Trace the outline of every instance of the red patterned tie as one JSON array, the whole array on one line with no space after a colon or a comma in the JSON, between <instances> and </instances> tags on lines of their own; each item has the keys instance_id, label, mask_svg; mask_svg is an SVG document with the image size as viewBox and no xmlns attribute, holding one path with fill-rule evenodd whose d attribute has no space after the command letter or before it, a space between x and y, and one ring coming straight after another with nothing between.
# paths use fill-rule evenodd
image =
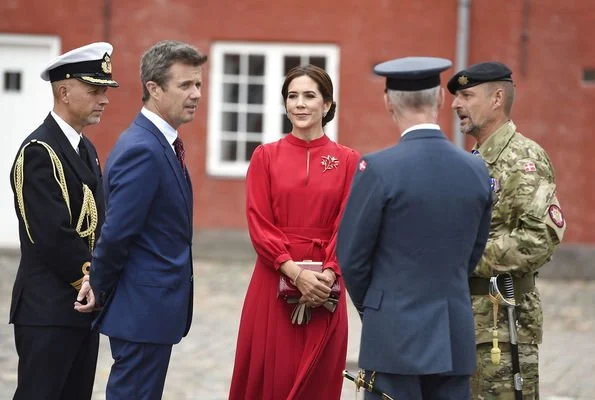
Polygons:
<instances>
[{"instance_id":1,"label":"red patterned tie","mask_svg":"<svg viewBox=\"0 0 595 400\"><path fill-rule=\"evenodd\" d=\"M173 143L174 148L176 153L176 155L181 165L184 172L186 172L186 168L184 159L185 153L183 142L180 137L177 137Z\"/></svg>"}]
</instances>

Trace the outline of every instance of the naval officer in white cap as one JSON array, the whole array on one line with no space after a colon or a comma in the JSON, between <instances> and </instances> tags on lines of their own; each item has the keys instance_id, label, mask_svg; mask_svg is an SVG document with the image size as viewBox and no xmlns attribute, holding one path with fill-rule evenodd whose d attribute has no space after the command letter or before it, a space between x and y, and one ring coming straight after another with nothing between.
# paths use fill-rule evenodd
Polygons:
<instances>
[{"instance_id":1,"label":"naval officer in white cap","mask_svg":"<svg viewBox=\"0 0 595 400\"><path fill-rule=\"evenodd\" d=\"M405 400L470 400L470 377L475 368L475 339L468 280L482 254L488 237L491 205L489 176L486 168L478 158L454 146L441 131L437 123L444 91L440 86L440 73L452 66L449 60L427 57L407 57L376 65L374 72L386 78L385 104L401 136L399 143L391 147L363 157L355 176L338 235L337 252L347 289L363 320L359 361L367 382L394 399ZM381 398L367 391L366 399Z\"/></svg>"},{"instance_id":2,"label":"naval officer in white cap","mask_svg":"<svg viewBox=\"0 0 595 400\"><path fill-rule=\"evenodd\" d=\"M111 45L107 43L94 43L70 51L51 61L40 75L43 80L50 81L54 100L54 107L42 124L25 139L18 152L11 172L11 180L19 226L21 258L13 290L9 322L14 324L15 342L18 355L18 382L14 399L91 400L99 341L98 333L90 330L93 314L81 314L74 310L77 293L89 268L92 252L104 220L104 203L100 167L95 147L81 132L87 125L98 124L108 102L107 89L119 85L112 77Z\"/></svg>"}]
</instances>

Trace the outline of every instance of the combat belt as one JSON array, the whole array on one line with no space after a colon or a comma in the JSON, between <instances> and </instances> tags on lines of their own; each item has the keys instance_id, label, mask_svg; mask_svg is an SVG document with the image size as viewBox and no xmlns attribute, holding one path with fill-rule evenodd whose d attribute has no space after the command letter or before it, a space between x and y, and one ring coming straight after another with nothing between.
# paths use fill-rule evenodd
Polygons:
<instances>
[{"instance_id":1,"label":"combat belt","mask_svg":"<svg viewBox=\"0 0 595 400\"><path fill-rule=\"evenodd\" d=\"M54 178L59 186L61 193L69 214L71 225L72 223L72 214L67 184L62 164L59 158L53 149L46 143L35 139L22 147L16 160L13 175L13 179L18 207L29 239L31 243L35 243L32 237L26 215L24 196L23 192L24 180L24 174L25 152L26 148L32 144L38 144L44 147L48 153L51 161ZM75 230L81 238L88 238L89 249L92 253L95 243L95 232L98 222L98 215L96 203L91 190L84 182L82 186L83 194L83 199L80 214L76 222ZM82 278L70 284L76 289L79 290L83 280ZM86 261L81 268L84 275L88 274L88 270L90 263ZM82 228L84 224L87 228Z\"/></svg>"},{"instance_id":2,"label":"combat belt","mask_svg":"<svg viewBox=\"0 0 595 400\"><path fill-rule=\"evenodd\" d=\"M534 291L535 285L535 274L530 273L522 276L523 277L512 277L515 293L515 300L517 304L519 304L523 294ZM484 296L488 296L490 293L490 279L475 277L471 277L469 280L469 286L471 295Z\"/></svg>"}]
</instances>

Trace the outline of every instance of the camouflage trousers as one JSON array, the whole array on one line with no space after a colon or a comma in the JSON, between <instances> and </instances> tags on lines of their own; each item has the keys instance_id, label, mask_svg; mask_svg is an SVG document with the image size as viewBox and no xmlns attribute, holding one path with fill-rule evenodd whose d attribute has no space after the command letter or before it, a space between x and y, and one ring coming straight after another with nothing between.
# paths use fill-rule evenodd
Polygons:
<instances>
[{"instance_id":1,"label":"camouflage trousers","mask_svg":"<svg viewBox=\"0 0 595 400\"><path fill-rule=\"evenodd\" d=\"M514 388L512 378L512 365L510 347L509 343L500 343L501 355L501 361L499 365L496 365L491 362L491 343L483 343L476 346L476 358L477 360L476 371L471 380L472 396L473 400L515 400ZM524 400L539 400L539 392L538 353L538 346L529 344L518 344L521 374L523 378L523 396Z\"/></svg>"}]
</instances>

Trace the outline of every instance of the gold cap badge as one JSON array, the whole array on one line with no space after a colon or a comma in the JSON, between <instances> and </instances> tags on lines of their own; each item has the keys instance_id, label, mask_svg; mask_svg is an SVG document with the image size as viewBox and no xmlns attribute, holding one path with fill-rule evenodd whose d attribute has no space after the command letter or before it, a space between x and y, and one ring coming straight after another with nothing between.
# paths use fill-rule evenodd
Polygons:
<instances>
[{"instance_id":1,"label":"gold cap badge","mask_svg":"<svg viewBox=\"0 0 595 400\"><path fill-rule=\"evenodd\" d=\"M106 53L103 58L104 61L102 62L101 67L103 72L107 74L111 74L112 70L111 61L110 56Z\"/></svg>"},{"instance_id":2,"label":"gold cap badge","mask_svg":"<svg viewBox=\"0 0 595 400\"><path fill-rule=\"evenodd\" d=\"M461 75L458 79L459 86L460 85L467 85L469 81L467 77L465 75Z\"/></svg>"}]
</instances>

